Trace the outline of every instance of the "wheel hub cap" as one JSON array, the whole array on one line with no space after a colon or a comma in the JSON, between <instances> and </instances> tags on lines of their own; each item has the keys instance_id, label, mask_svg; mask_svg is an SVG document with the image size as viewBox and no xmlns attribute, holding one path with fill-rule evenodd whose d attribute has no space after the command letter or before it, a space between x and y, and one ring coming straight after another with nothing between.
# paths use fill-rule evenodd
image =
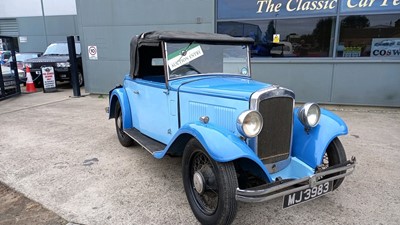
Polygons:
<instances>
[{"instance_id":1,"label":"wheel hub cap","mask_svg":"<svg viewBox=\"0 0 400 225\"><path fill-rule=\"evenodd\" d=\"M201 172L197 171L196 171L193 176L193 181L195 190L200 194L204 193L205 187L204 183L205 185L204 177Z\"/></svg>"}]
</instances>

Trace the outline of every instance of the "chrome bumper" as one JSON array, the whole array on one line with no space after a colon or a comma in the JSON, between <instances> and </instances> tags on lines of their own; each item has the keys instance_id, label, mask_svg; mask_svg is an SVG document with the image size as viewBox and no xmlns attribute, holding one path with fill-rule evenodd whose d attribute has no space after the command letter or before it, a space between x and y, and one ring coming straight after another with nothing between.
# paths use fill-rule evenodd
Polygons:
<instances>
[{"instance_id":1,"label":"chrome bumper","mask_svg":"<svg viewBox=\"0 0 400 225\"><path fill-rule=\"evenodd\" d=\"M267 188L262 189L257 189L257 187L249 189L241 189L237 188L236 193L236 198L238 201L249 202L262 202L267 201L283 196L299 191L314 187L320 184L330 181L336 180L344 177L350 175L354 171L356 163L356 158L352 157L351 159L333 168L328 168L320 172L315 173L311 176L289 181L275 185L272 184L272 186ZM321 180L320 181L321 177L333 174L340 172L344 172L340 174Z\"/></svg>"}]
</instances>

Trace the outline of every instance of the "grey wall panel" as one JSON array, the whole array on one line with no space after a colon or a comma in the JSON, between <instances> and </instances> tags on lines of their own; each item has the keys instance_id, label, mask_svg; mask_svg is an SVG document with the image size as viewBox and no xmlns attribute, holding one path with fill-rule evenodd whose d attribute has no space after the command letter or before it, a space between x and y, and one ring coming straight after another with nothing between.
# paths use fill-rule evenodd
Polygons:
<instances>
[{"instance_id":1,"label":"grey wall panel","mask_svg":"<svg viewBox=\"0 0 400 225\"><path fill-rule=\"evenodd\" d=\"M355 62L351 63L336 64L334 70L332 97L332 103L338 103L369 105L400 106L400 63L396 62L390 63L359 63Z\"/></svg>"},{"instance_id":2,"label":"grey wall panel","mask_svg":"<svg viewBox=\"0 0 400 225\"><path fill-rule=\"evenodd\" d=\"M114 25L122 25L165 24L187 24L196 23L198 17L202 22L209 23L213 22L213 10L214 0L172 0L168 1L152 0L138 0L134 1L126 0L121 0L116 2L120 4L113 4L112 10L114 19L113 22Z\"/></svg>"},{"instance_id":3,"label":"grey wall panel","mask_svg":"<svg viewBox=\"0 0 400 225\"><path fill-rule=\"evenodd\" d=\"M64 36L77 35L78 33L76 29L75 21L76 17L77 16L46 16L45 19L47 35L52 36Z\"/></svg>"},{"instance_id":4,"label":"grey wall panel","mask_svg":"<svg viewBox=\"0 0 400 225\"><path fill-rule=\"evenodd\" d=\"M43 52L46 48L47 47L46 38L43 34L43 36L33 36L25 35L23 36L27 38L27 42L22 42L24 43L19 42L19 48L20 52Z\"/></svg>"},{"instance_id":5,"label":"grey wall panel","mask_svg":"<svg viewBox=\"0 0 400 225\"><path fill-rule=\"evenodd\" d=\"M78 32L76 22L76 16L70 16L49 16L44 18L42 17L29 17L17 18L17 21L19 29L19 36L27 37L27 42L19 43L20 49L21 52L36 51L44 52L48 44L58 41L66 41L66 37L70 35L78 35Z\"/></svg>"},{"instance_id":6,"label":"grey wall panel","mask_svg":"<svg viewBox=\"0 0 400 225\"><path fill-rule=\"evenodd\" d=\"M55 42L66 42L67 40L67 35L48 35L47 37L48 45Z\"/></svg>"},{"instance_id":7,"label":"grey wall panel","mask_svg":"<svg viewBox=\"0 0 400 225\"><path fill-rule=\"evenodd\" d=\"M129 63L128 61L91 61L86 63L86 71L89 71L89 74L85 73L84 75L85 79L85 88L90 89L90 93L101 93L105 94L109 92L113 88L118 85L123 83L124 76L128 73Z\"/></svg>"},{"instance_id":8,"label":"grey wall panel","mask_svg":"<svg viewBox=\"0 0 400 225\"><path fill-rule=\"evenodd\" d=\"M45 35L44 22L42 17L20 17L22 18L17 18L17 22L19 27L19 35L22 36L41 36Z\"/></svg>"},{"instance_id":9,"label":"grey wall panel","mask_svg":"<svg viewBox=\"0 0 400 225\"><path fill-rule=\"evenodd\" d=\"M276 84L290 89L294 91L296 96L296 101L305 102L305 101L322 102L330 102L331 94L331 85L333 65L326 63L319 64L299 63L287 63L265 62L256 62L252 64L252 69L253 79L268 83Z\"/></svg>"},{"instance_id":10,"label":"grey wall panel","mask_svg":"<svg viewBox=\"0 0 400 225\"><path fill-rule=\"evenodd\" d=\"M114 4L118 4L117 1L109 0L103 0L100 2L96 0L76 0L77 12L78 17L80 17L80 26L84 27L89 26L107 26L112 25L113 17L112 8Z\"/></svg>"},{"instance_id":11,"label":"grey wall panel","mask_svg":"<svg viewBox=\"0 0 400 225\"><path fill-rule=\"evenodd\" d=\"M89 26L132 25L145 25L162 24L185 24L196 23L198 16L202 22L210 22L214 23L214 13L214 0L169 0L165 1L153 0L137 0L133 1L129 0L107 0L101 1L101 5L97 0L77 0L77 7L78 15L83 18L82 23L83 26Z\"/></svg>"}]
</instances>

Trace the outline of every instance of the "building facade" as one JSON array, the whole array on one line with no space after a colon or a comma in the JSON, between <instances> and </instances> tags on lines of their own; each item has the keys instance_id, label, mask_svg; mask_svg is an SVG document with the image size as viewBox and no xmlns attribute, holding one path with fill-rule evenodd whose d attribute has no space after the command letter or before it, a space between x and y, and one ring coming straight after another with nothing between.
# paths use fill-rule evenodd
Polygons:
<instances>
[{"instance_id":1,"label":"building facade","mask_svg":"<svg viewBox=\"0 0 400 225\"><path fill-rule=\"evenodd\" d=\"M133 1L119 0L75 0L62 1L77 7L75 12L69 9L67 15L54 15L49 12L60 14L63 9L59 7L59 0L33 0L42 7L36 7L36 14L22 17L16 17L20 48L24 51L33 50L63 36L79 34L82 46L82 51L86 91L93 93L106 93L115 86L122 83L123 76L129 72L129 44L132 37L146 31L157 30L179 30L226 33L235 36L252 37L256 42L251 48L253 78L264 82L279 84L295 91L297 101L311 101L323 103L391 106L400 106L400 0L212 0L137 0ZM60 23L65 23L65 29L60 30ZM27 37L27 42L21 43L22 37ZM88 51L95 50L95 57ZM0 9L0 21L3 16Z\"/></svg>"},{"instance_id":2,"label":"building facade","mask_svg":"<svg viewBox=\"0 0 400 225\"><path fill-rule=\"evenodd\" d=\"M78 31L75 0L64 0L60 1L56 0L13 0L11 1L2 1L0 9L0 35L9 36L14 37L20 52L44 52L47 46L52 43L58 41L66 41L66 36L78 36ZM2 49L7 50L6 43L3 43Z\"/></svg>"}]
</instances>

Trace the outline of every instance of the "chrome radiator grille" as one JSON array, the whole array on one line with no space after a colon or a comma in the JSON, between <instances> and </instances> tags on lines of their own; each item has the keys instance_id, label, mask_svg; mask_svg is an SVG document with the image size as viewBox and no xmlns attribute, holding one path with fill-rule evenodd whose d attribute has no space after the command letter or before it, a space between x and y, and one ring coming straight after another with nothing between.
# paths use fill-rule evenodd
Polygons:
<instances>
[{"instance_id":1,"label":"chrome radiator grille","mask_svg":"<svg viewBox=\"0 0 400 225\"><path fill-rule=\"evenodd\" d=\"M251 108L259 111L263 117L264 123L262 130L259 135L255 139L253 145L259 157L263 162L265 164L271 164L285 160L290 156L292 136L293 120L294 94L290 90L274 87L267 90L261 91L252 96Z\"/></svg>"}]
</instances>

